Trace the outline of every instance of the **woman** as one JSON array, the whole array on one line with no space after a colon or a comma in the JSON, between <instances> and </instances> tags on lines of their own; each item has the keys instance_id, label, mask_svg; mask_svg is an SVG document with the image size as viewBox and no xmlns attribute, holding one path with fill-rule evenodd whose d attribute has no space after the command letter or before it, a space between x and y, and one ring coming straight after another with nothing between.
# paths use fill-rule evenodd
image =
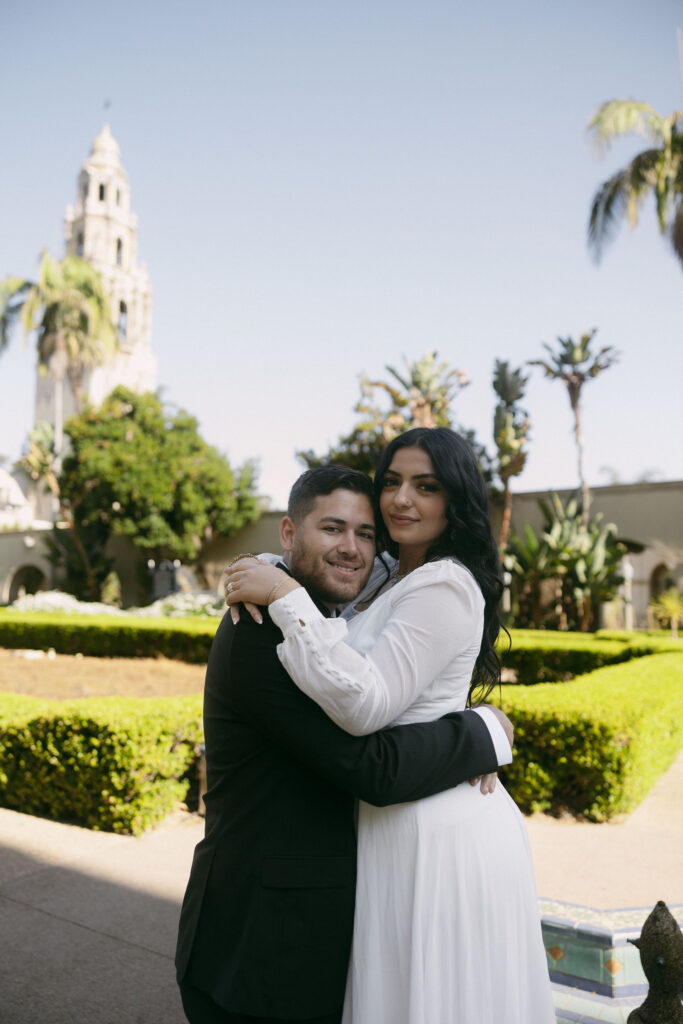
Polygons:
<instances>
[{"instance_id":1,"label":"woman","mask_svg":"<svg viewBox=\"0 0 683 1024\"><path fill-rule=\"evenodd\" d=\"M271 617L285 630L279 656L294 681L342 728L359 735L388 725L434 719L486 696L499 679L499 663L493 647L499 630L500 567L488 516L486 490L469 444L448 429L415 429L396 438L381 455L374 487L381 516L380 540L399 563L370 597L369 607L348 624L339 618L324 618L297 583L274 566L240 562L231 570L231 600L268 604ZM361 803L359 811L357 900L353 948L344 1011L344 1024L554 1024L555 1017L541 935L531 857L523 818L500 783L488 797L466 784L428 799L381 809Z\"/></svg>"}]
</instances>

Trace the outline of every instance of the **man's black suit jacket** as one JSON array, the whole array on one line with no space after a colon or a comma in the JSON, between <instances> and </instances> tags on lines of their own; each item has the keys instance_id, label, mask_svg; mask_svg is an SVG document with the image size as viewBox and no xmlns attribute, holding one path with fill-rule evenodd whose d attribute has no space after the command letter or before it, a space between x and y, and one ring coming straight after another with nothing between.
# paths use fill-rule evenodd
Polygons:
<instances>
[{"instance_id":1,"label":"man's black suit jacket","mask_svg":"<svg viewBox=\"0 0 683 1024\"><path fill-rule=\"evenodd\" d=\"M331 722L314 702L300 692L280 664L275 649L283 636L263 608L263 625L256 625L246 613L236 628L226 614L217 631L209 659L204 696L204 721L207 763L206 836L197 846L182 909L176 958L178 980L202 990L223 1008L235 1013L282 1018L307 1018L334 1012L343 1002L354 915L356 853L354 797L379 806L426 797L496 768L496 756L488 730L479 715L467 711L432 723L396 727L365 737L351 737Z\"/></svg>"}]
</instances>

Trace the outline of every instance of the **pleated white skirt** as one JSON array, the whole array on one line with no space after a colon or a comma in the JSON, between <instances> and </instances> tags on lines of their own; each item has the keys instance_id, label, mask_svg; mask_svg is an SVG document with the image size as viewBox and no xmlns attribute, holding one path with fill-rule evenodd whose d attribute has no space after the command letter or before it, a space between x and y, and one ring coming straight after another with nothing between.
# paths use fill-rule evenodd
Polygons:
<instances>
[{"instance_id":1,"label":"pleated white skirt","mask_svg":"<svg viewBox=\"0 0 683 1024\"><path fill-rule=\"evenodd\" d=\"M541 931L531 854L524 819L499 781L493 794L485 796L468 784L420 801L380 809L361 803L359 814L358 878L353 950L348 979L343 1024L556 1024Z\"/></svg>"}]
</instances>

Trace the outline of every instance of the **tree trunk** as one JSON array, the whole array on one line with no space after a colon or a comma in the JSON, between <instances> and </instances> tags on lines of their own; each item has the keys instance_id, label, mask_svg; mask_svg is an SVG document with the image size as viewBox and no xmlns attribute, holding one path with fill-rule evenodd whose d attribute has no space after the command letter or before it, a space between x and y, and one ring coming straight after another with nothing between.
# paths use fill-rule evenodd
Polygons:
<instances>
[{"instance_id":1,"label":"tree trunk","mask_svg":"<svg viewBox=\"0 0 683 1024\"><path fill-rule=\"evenodd\" d=\"M584 477L583 460L583 444L581 418L579 402L579 396L578 393L575 397L570 395L571 404L575 419L575 435L577 446L577 456L579 480L582 497L582 524L586 529L589 521L590 505L590 494Z\"/></svg>"},{"instance_id":2,"label":"tree trunk","mask_svg":"<svg viewBox=\"0 0 683 1024\"><path fill-rule=\"evenodd\" d=\"M499 548L502 554L506 547L509 534L511 515L511 511L512 497L509 484L509 480L504 480L504 503L499 542Z\"/></svg>"},{"instance_id":3,"label":"tree trunk","mask_svg":"<svg viewBox=\"0 0 683 1024\"><path fill-rule=\"evenodd\" d=\"M73 537L74 543L81 558L85 572L90 596L93 601L97 601L100 595L99 587L86 551L79 534L73 517L68 509L60 502L60 511L64 518Z\"/></svg>"},{"instance_id":4,"label":"tree trunk","mask_svg":"<svg viewBox=\"0 0 683 1024\"><path fill-rule=\"evenodd\" d=\"M534 628L540 628L542 616L541 595L540 580L536 579L531 586L531 615Z\"/></svg>"},{"instance_id":5,"label":"tree trunk","mask_svg":"<svg viewBox=\"0 0 683 1024\"><path fill-rule=\"evenodd\" d=\"M54 472L48 472L45 478L48 487L57 500L60 512L70 530L76 547L82 561L91 597L94 601L99 598L99 587L91 564L79 534L71 512L62 501L58 480Z\"/></svg>"},{"instance_id":6,"label":"tree trunk","mask_svg":"<svg viewBox=\"0 0 683 1024\"><path fill-rule=\"evenodd\" d=\"M592 620L592 603L590 595L586 595L584 599L581 602L578 609L579 613L579 632L589 632Z\"/></svg>"},{"instance_id":7,"label":"tree trunk","mask_svg":"<svg viewBox=\"0 0 683 1024\"><path fill-rule=\"evenodd\" d=\"M75 401L76 410L76 414L79 415L83 412L83 395L82 393L83 371L75 369L71 366L68 371L68 375Z\"/></svg>"}]
</instances>

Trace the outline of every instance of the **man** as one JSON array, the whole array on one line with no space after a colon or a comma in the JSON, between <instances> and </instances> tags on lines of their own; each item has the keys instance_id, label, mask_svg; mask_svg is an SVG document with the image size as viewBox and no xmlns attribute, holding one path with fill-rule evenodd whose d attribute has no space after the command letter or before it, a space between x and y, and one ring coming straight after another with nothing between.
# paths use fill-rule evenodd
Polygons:
<instances>
[{"instance_id":1,"label":"man","mask_svg":"<svg viewBox=\"0 0 683 1024\"><path fill-rule=\"evenodd\" d=\"M244 614L237 628L226 614L216 634L207 669L204 714L207 765L206 834L196 851L181 915L176 964L186 1014L191 1024L304 1024L336 1024L340 1021L353 925L355 885L354 797L379 805L419 799L491 771L511 757L509 745L493 710L455 714L433 723L391 728L367 737L353 737L340 730L290 681L275 652L282 635L263 608L261 625ZM368 578L376 552L370 478L355 471L333 466L307 471L295 484L281 529L285 565L326 613L356 598Z\"/></svg>"}]
</instances>

